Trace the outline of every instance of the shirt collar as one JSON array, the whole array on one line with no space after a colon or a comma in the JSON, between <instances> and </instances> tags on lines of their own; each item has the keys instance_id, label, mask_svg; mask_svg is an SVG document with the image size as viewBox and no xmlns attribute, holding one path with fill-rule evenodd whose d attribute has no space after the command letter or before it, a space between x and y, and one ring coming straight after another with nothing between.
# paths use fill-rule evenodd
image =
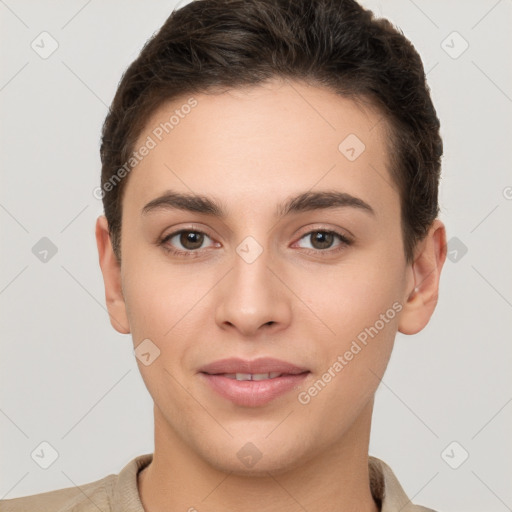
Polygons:
<instances>
[{"instance_id":1,"label":"shirt collar","mask_svg":"<svg viewBox=\"0 0 512 512\"><path fill-rule=\"evenodd\" d=\"M375 457L370 456L369 461L370 483L371 491L375 501L381 506L381 512L436 512L431 509L416 505L411 502L392 470L385 462Z\"/></svg>"},{"instance_id":2,"label":"shirt collar","mask_svg":"<svg viewBox=\"0 0 512 512\"><path fill-rule=\"evenodd\" d=\"M381 507L381 512L435 512L430 509L413 505L400 484L390 467L380 459L369 456L370 485L373 498ZM138 491L137 474L152 461L153 453L148 453L136 457L127 464L120 472L112 491L112 512L144 512Z\"/></svg>"}]
</instances>

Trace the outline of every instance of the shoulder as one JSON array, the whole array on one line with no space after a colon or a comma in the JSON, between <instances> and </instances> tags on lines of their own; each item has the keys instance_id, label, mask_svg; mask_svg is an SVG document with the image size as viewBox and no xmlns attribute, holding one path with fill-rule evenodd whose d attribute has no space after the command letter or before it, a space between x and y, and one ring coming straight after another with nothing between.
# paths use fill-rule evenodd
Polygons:
<instances>
[{"instance_id":1,"label":"shoulder","mask_svg":"<svg viewBox=\"0 0 512 512\"><path fill-rule=\"evenodd\" d=\"M153 454L147 453L136 457L128 462L118 474L111 474L99 480L92 482L38 494L6 500L0 500L0 512L99 512L110 512L114 510L144 512L138 491L137 478L139 471L151 463Z\"/></svg>"},{"instance_id":2,"label":"shoulder","mask_svg":"<svg viewBox=\"0 0 512 512\"><path fill-rule=\"evenodd\" d=\"M0 512L97 512L98 510L106 511L110 511L110 500L111 492L118 475L111 474L99 480L75 487L70 487L28 496L0 501Z\"/></svg>"}]
</instances>

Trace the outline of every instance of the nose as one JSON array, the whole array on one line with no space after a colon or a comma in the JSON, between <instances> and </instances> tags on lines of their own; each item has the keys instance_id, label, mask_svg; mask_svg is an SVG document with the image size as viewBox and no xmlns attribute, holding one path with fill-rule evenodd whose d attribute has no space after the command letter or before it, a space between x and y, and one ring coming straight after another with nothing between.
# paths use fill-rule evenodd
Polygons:
<instances>
[{"instance_id":1,"label":"nose","mask_svg":"<svg viewBox=\"0 0 512 512\"><path fill-rule=\"evenodd\" d=\"M252 337L257 336L261 333L274 333L287 327L290 323L292 314L290 293L282 281L282 277L278 279L279 272L274 268L269 267L269 261L265 250L255 261L249 263L236 253L232 269L221 282L221 286L217 288L218 295L215 316L216 323L221 329L237 331L245 337Z\"/></svg>"}]
</instances>

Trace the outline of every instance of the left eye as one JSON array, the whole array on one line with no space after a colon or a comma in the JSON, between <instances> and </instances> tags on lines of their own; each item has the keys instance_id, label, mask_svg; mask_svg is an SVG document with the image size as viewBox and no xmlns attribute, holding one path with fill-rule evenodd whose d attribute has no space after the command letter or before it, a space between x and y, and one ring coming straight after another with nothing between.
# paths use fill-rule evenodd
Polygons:
<instances>
[{"instance_id":1,"label":"left eye","mask_svg":"<svg viewBox=\"0 0 512 512\"><path fill-rule=\"evenodd\" d=\"M310 244L304 248L320 250L330 249L333 245L337 238L340 242L336 245L347 245L351 242L347 238L340 234L332 231L327 231L319 230L310 232L303 236L300 240L310 240Z\"/></svg>"}]
</instances>

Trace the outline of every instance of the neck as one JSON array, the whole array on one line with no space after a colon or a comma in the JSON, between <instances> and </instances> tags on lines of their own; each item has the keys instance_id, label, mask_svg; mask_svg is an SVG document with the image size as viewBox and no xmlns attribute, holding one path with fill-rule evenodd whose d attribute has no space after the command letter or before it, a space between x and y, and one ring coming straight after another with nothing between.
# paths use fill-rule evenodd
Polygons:
<instances>
[{"instance_id":1,"label":"neck","mask_svg":"<svg viewBox=\"0 0 512 512\"><path fill-rule=\"evenodd\" d=\"M169 428L157 407L155 407L155 448L152 462L138 476L139 493L146 512L161 512L170 510L196 512L222 512L242 509L246 512L324 512L328 511L345 512L356 510L360 512L378 512L378 508L372 497L369 484L368 455L369 437L373 400L365 408L354 424L336 444L329 447L324 451L286 471L271 471L259 476L249 476L220 471L203 460L173 432Z\"/></svg>"}]
</instances>

